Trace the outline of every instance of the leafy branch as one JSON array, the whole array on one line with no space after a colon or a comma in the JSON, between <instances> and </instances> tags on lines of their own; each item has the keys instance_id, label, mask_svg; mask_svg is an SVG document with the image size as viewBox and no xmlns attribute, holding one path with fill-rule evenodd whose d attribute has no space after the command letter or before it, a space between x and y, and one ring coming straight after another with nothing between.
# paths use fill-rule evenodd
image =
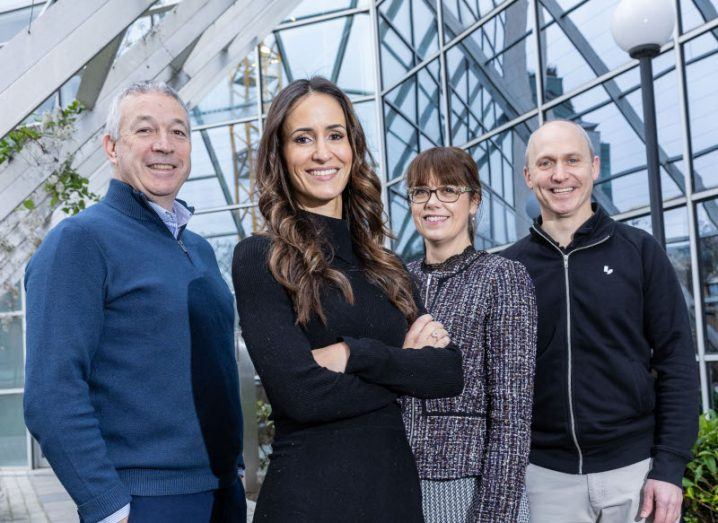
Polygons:
<instances>
[{"instance_id":1,"label":"leafy branch","mask_svg":"<svg viewBox=\"0 0 718 523\"><path fill-rule=\"evenodd\" d=\"M694 459L688 464L683 480L684 494L684 522L689 523L718 523L718 414L714 411L710 411L706 414L700 416L698 438L693 449Z\"/></svg>"},{"instance_id":2,"label":"leafy branch","mask_svg":"<svg viewBox=\"0 0 718 523\"><path fill-rule=\"evenodd\" d=\"M10 162L29 142L36 144L44 156L50 156L57 166L48 178L43 187L50 197L52 207L60 206L63 212L72 215L84 209L89 201L98 201L98 196L90 192L87 179L81 176L72 166L74 155L68 155L64 158L60 158L58 153L62 146L62 142L72 134L75 122L84 109L81 103L76 100L64 108L45 113L40 121L31 124L18 127L9 133L4 139L0 140L0 165ZM29 210L34 209L36 205L33 199L26 199L22 205Z\"/></svg>"}]
</instances>

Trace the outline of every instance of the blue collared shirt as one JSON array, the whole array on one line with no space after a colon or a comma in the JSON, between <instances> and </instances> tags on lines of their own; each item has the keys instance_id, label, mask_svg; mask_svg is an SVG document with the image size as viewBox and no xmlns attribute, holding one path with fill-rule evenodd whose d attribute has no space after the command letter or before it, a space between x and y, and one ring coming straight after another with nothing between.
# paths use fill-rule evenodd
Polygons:
<instances>
[{"instance_id":1,"label":"blue collared shirt","mask_svg":"<svg viewBox=\"0 0 718 523\"><path fill-rule=\"evenodd\" d=\"M154 211L155 211L172 234L177 240L179 232L184 226L186 226L193 214L191 210L176 199L173 203L173 208L171 212L161 206L149 200L146 200Z\"/></svg>"}]
</instances>

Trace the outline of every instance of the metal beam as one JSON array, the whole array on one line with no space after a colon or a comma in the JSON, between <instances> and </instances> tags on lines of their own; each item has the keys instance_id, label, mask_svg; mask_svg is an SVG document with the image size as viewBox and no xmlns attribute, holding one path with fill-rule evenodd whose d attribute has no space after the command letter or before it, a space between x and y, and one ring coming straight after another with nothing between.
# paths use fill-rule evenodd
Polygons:
<instances>
[{"instance_id":1,"label":"metal beam","mask_svg":"<svg viewBox=\"0 0 718 523\"><path fill-rule=\"evenodd\" d=\"M0 49L0 61L3 65L3 73L0 77L0 105L3 109L0 119L0 139L27 117L37 107L49 97L96 54L121 33L152 4L152 0L76 0L71 2L61 2L52 6L43 16L34 21L31 34L23 30Z\"/></svg>"},{"instance_id":2,"label":"metal beam","mask_svg":"<svg viewBox=\"0 0 718 523\"><path fill-rule=\"evenodd\" d=\"M332 72L329 79L336 84L343 64L343 60L346 53L347 45L349 40L355 16L350 16L345 19L344 26L338 50L335 56ZM352 0L350 4L350 8L355 8L358 0Z\"/></svg>"},{"instance_id":3,"label":"metal beam","mask_svg":"<svg viewBox=\"0 0 718 523\"><path fill-rule=\"evenodd\" d=\"M710 0L693 0L693 3L698 11L705 22L708 22L717 18L718 18L718 11ZM718 38L718 29L712 31L712 33L717 40Z\"/></svg>"},{"instance_id":4,"label":"metal beam","mask_svg":"<svg viewBox=\"0 0 718 523\"><path fill-rule=\"evenodd\" d=\"M76 123L76 130L63 146L62 156L75 154L74 166L84 175L95 170L87 170L89 165L100 166L105 159L98 160L97 153L101 151L101 133L108 107L114 94L132 81L169 77L173 73L169 63L193 42L199 34L207 28L233 4L232 0L185 0L174 9L167 13L155 30L126 50L113 66L101 91L94 110L83 113ZM27 147L0 171L0 220L2 220L38 187L50 173L46 166L38 166L32 155L41 156L31 147Z\"/></svg>"},{"instance_id":5,"label":"metal beam","mask_svg":"<svg viewBox=\"0 0 718 523\"><path fill-rule=\"evenodd\" d=\"M247 0L237 0L234 6L225 13L203 36L194 52L183 69L189 79L180 89L181 96L189 106L196 106L207 93L215 87L218 82L240 63L280 21L284 19L299 4L301 0L269 0L262 2ZM206 48L212 49L215 53L208 53Z\"/></svg>"},{"instance_id":6,"label":"metal beam","mask_svg":"<svg viewBox=\"0 0 718 523\"><path fill-rule=\"evenodd\" d=\"M93 58L88 62L83 72L81 82L76 97L83 105L86 110L92 110L96 103L107 76L111 68L123 39L126 32L127 31L123 30Z\"/></svg>"},{"instance_id":7,"label":"metal beam","mask_svg":"<svg viewBox=\"0 0 718 523\"><path fill-rule=\"evenodd\" d=\"M235 204L234 200L227 184L223 170L207 130L204 129L199 131L204 145L211 163L213 167L215 175L225 200L228 205ZM243 228L238 211L230 211L231 215L238 233L242 238L246 237L246 233ZM201 112L195 108L193 113L198 123L202 124ZM233 157L232 162L236 161Z\"/></svg>"},{"instance_id":8,"label":"metal beam","mask_svg":"<svg viewBox=\"0 0 718 523\"><path fill-rule=\"evenodd\" d=\"M569 17L565 16L562 8L556 0L540 0L544 7L554 19L566 36L596 75L600 76L608 73L609 69L589 42ZM646 142L645 131L643 120L624 96L620 88L615 80L608 80L602 84L612 101L641 141ZM661 164L682 192L685 192L684 176L677 168L668 162L668 154L660 147L659 154Z\"/></svg>"},{"instance_id":9,"label":"metal beam","mask_svg":"<svg viewBox=\"0 0 718 523\"><path fill-rule=\"evenodd\" d=\"M300 0L274 0L263 3L249 0L238 0L203 34L180 72L170 68L164 71L158 78L172 84L189 107L195 107L209 91L258 45L277 23L286 17ZM79 170L83 176L90 178L94 192L102 192L108 183L111 173L103 152L99 147ZM212 57L210 50L215 52Z\"/></svg>"}]
</instances>

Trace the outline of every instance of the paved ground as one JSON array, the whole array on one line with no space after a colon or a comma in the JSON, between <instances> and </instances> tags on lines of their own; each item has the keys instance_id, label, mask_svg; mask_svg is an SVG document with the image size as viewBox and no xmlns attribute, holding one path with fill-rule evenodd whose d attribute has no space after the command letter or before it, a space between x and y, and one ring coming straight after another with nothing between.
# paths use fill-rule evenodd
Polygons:
<instances>
[{"instance_id":1,"label":"paved ground","mask_svg":"<svg viewBox=\"0 0 718 523\"><path fill-rule=\"evenodd\" d=\"M0 471L0 522L25 523L77 523L79 519L74 504L51 470L47 469L30 471ZM253 514L254 503L248 500L248 522Z\"/></svg>"}]
</instances>

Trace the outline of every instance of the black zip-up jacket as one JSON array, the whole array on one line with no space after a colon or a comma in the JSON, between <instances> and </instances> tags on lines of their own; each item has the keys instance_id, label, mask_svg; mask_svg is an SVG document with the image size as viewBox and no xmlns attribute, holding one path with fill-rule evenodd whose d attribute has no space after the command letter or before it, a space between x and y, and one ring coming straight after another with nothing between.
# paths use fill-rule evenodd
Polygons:
<instances>
[{"instance_id":1,"label":"black zip-up jacket","mask_svg":"<svg viewBox=\"0 0 718 523\"><path fill-rule=\"evenodd\" d=\"M501 254L525 265L535 285L539 316L537 354L530 462L542 467L567 473L582 474L606 471L629 465L653 456L654 460L649 477L679 485L696 436L699 402L697 367L686 305L674 270L666 254L652 236L641 230L613 220L597 205L594 215L577 230L571 244L563 249L535 222L528 235Z\"/></svg>"}]
</instances>

